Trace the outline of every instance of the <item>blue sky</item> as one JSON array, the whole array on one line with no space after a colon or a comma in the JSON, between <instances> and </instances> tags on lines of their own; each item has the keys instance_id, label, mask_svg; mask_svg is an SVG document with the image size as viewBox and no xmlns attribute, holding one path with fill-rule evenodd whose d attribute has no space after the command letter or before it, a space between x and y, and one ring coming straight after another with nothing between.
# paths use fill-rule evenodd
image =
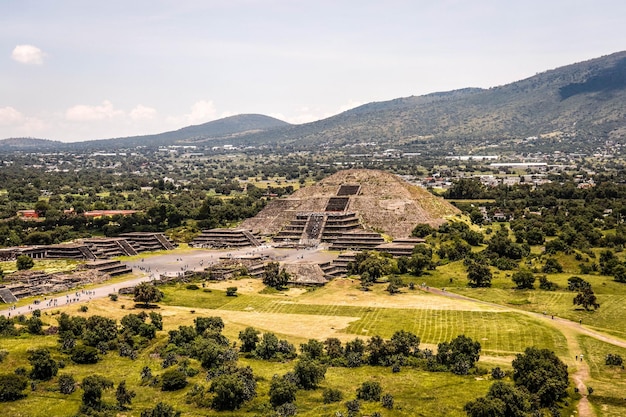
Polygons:
<instances>
[{"instance_id":1,"label":"blue sky","mask_svg":"<svg viewBox=\"0 0 626 417\"><path fill-rule=\"evenodd\" d=\"M619 0L477 0L471 1L449 0L333 0L106 0L0 0L0 138L28 136L68 142L162 132L242 113L262 113L293 123L304 123L328 117L364 103L467 87L493 87L526 78L539 72L626 49L626 2Z\"/></svg>"}]
</instances>

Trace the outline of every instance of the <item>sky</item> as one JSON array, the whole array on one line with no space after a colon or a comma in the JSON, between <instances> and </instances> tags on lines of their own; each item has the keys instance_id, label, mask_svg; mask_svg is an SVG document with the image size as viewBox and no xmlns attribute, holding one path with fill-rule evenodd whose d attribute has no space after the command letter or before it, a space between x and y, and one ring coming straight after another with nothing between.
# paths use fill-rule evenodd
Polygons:
<instances>
[{"instance_id":1,"label":"sky","mask_svg":"<svg viewBox=\"0 0 626 417\"><path fill-rule=\"evenodd\" d=\"M263 114L296 124L319 120L366 103L469 87L487 88L514 82L546 70L626 50L626 1L613 0L221 0L0 0L0 138L33 137L68 142L158 133L238 114L253 113Z\"/></svg>"}]
</instances>

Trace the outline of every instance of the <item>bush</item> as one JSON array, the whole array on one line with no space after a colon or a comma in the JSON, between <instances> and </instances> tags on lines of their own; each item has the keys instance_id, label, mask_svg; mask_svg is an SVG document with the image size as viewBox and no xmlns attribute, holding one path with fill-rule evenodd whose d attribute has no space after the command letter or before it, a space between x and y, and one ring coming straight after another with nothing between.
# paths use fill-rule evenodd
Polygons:
<instances>
[{"instance_id":1,"label":"bush","mask_svg":"<svg viewBox=\"0 0 626 417\"><path fill-rule=\"evenodd\" d=\"M20 399L26 396L23 392L27 387L28 383L27 378L21 375L11 374L0 374L0 402L4 402L13 401Z\"/></svg>"},{"instance_id":2,"label":"bush","mask_svg":"<svg viewBox=\"0 0 626 417\"><path fill-rule=\"evenodd\" d=\"M195 284L188 284L187 286L186 284L186 289L191 290L198 290L199 288L199 286Z\"/></svg>"},{"instance_id":3,"label":"bush","mask_svg":"<svg viewBox=\"0 0 626 417\"><path fill-rule=\"evenodd\" d=\"M176 369L171 369L163 373L161 377L162 383L161 387L162 391L173 391L178 390L184 388L187 384L187 379L186 374Z\"/></svg>"},{"instance_id":4,"label":"bush","mask_svg":"<svg viewBox=\"0 0 626 417\"><path fill-rule=\"evenodd\" d=\"M97 363L99 359L98 355L98 351L96 348L88 346L84 346L80 345L82 346L77 346L72 350L71 359L74 362L78 364L92 364Z\"/></svg>"},{"instance_id":5,"label":"bush","mask_svg":"<svg viewBox=\"0 0 626 417\"><path fill-rule=\"evenodd\" d=\"M16 259L16 266L18 270L27 270L33 268L34 264L34 263L33 259L26 255L19 255Z\"/></svg>"},{"instance_id":6,"label":"bush","mask_svg":"<svg viewBox=\"0 0 626 417\"><path fill-rule=\"evenodd\" d=\"M323 392L323 396L322 396L324 404L328 404L341 401L343 396L341 391L337 389L331 388L326 388Z\"/></svg>"},{"instance_id":7,"label":"bush","mask_svg":"<svg viewBox=\"0 0 626 417\"><path fill-rule=\"evenodd\" d=\"M493 379L498 380L503 379L506 375L504 371L499 367L496 367L492 369L491 374Z\"/></svg>"},{"instance_id":8,"label":"bush","mask_svg":"<svg viewBox=\"0 0 626 417\"><path fill-rule=\"evenodd\" d=\"M173 407L166 403L160 402L153 408L142 411L140 417L181 417L181 411L176 411Z\"/></svg>"},{"instance_id":9,"label":"bush","mask_svg":"<svg viewBox=\"0 0 626 417\"><path fill-rule=\"evenodd\" d=\"M296 384L283 377L275 375L272 379L269 392L269 399L270 403L273 407L277 407L283 404L292 403L296 400L296 396L297 388Z\"/></svg>"},{"instance_id":10,"label":"bush","mask_svg":"<svg viewBox=\"0 0 626 417\"><path fill-rule=\"evenodd\" d=\"M379 382L373 381L367 381L362 383L361 387L357 388L357 398L366 401L380 401L381 396L382 392L382 389Z\"/></svg>"},{"instance_id":11,"label":"bush","mask_svg":"<svg viewBox=\"0 0 626 417\"><path fill-rule=\"evenodd\" d=\"M59 387L59 391L63 394L69 395L75 391L76 387L76 382L73 376L68 374L59 375L58 382Z\"/></svg>"},{"instance_id":12,"label":"bush","mask_svg":"<svg viewBox=\"0 0 626 417\"><path fill-rule=\"evenodd\" d=\"M231 297L236 296L237 296L237 292L238 288L236 287L228 287L226 290L226 295Z\"/></svg>"},{"instance_id":13,"label":"bush","mask_svg":"<svg viewBox=\"0 0 626 417\"><path fill-rule=\"evenodd\" d=\"M118 294L112 293L110 294L109 295L110 300L116 302L114 301L118 301Z\"/></svg>"},{"instance_id":14,"label":"bush","mask_svg":"<svg viewBox=\"0 0 626 417\"><path fill-rule=\"evenodd\" d=\"M618 354L613 354L609 353L605 358L605 364L611 366L620 366L623 364L623 360L621 356Z\"/></svg>"},{"instance_id":15,"label":"bush","mask_svg":"<svg viewBox=\"0 0 626 417\"><path fill-rule=\"evenodd\" d=\"M79 307L79 311L84 313L88 311L88 306L84 305L82 305Z\"/></svg>"},{"instance_id":16,"label":"bush","mask_svg":"<svg viewBox=\"0 0 626 417\"><path fill-rule=\"evenodd\" d=\"M382 406L385 408L389 409L393 409L394 405L394 399L392 395L387 393L388 394L383 395L381 401Z\"/></svg>"}]
</instances>

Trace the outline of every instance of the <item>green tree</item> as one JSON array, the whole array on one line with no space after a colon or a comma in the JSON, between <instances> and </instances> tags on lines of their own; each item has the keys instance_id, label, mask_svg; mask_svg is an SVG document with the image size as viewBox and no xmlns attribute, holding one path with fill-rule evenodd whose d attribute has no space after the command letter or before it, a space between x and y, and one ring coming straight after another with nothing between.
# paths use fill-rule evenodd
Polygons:
<instances>
[{"instance_id":1,"label":"green tree","mask_svg":"<svg viewBox=\"0 0 626 417\"><path fill-rule=\"evenodd\" d=\"M127 406L131 404L132 400L136 395L135 392L126 388L126 381L122 380L118 385L116 392L116 398L119 410L126 410Z\"/></svg>"},{"instance_id":2,"label":"green tree","mask_svg":"<svg viewBox=\"0 0 626 417\"><path fill-rule=\"evenodd\" d=\"M297 387L296 384L286 378L274 375L271 382L269 392L269 399L270 403L273 407L277 407L283 404L295 402L296 398Z\"/></svg>"},{"instance_id":3,"label":"green tree","mask_svg":"<svg viewBox=\"0 0 626 417\"><path fill-rule=\"evenodd\" d=\"M241 342L240 351L245 353L254 351L259 341L259 334L261 333L252 327L248 327L242 331L240 331L239 335L239 339Z\"/></svg>"},{"instance_id":4,"label":"green tree","mask_svg":"<svg viewBox=\"0 0 626 417\"><path fill-rule=\"evenodd\" d=\"M147 409L142 411L140 417L181 417L181 412L176 410L170 405L166 403L160 402L152 409Z\"/></svg>"},{"instance_id":5,"label":"green tree","mask_svg":"<svg viewBox=\"0 0 626 417\"><path fill-rule=\"evenodd\" d=\"M58 376L58 381L59 391L63 394L69 395L74 392L76 388L76 382L73 376L69 374L62 374Z\"/></svg>"},{"instance_id":6,"label":"green tree","mask_svg":"<svg viewBox=\"0 0 626 417\"><path fill-rule=\"evenodd\" d=\"M357 390L356 398L366 401L379 401L382 394L382 388L379 382L375 381L365 381Z\"/></svg>"},{"instance_id":7,"label":"green tree","mask_svg":"<svg viewBox=\"0 0 626 417\"><path fill-rule=\"evenodd\" d=\"M280 269L280 266L278 262L270 262L264 265L264 270L262 276L263 283L268 286L273 288L280 289L285 288L291 276L286 272L285 268Z\"/></svg>"},{"instance_id":8,"label":"green tree","mask_svg":"<svg viewBox=\"0 0 626 417\"><path fill-rule=\"evenodd\" d=\"M512 280L516 285L516 289L534 289L535 276L531 271L525 270L520 271L516 272L512 275Z\"/></svg>"},{"instance_id":9,"label":"green tree","mask_svg":"<svg viewBox=\"0 0 626 417\"><path fill-rule=\"evenodd\" d=\"M487 265L477 262L471 261L467 267L468 279L470 287L491 287L492 274L490 269Z\"/></svg>"},{"instance_id":10,"label":"green tree","mask_svg":"<svg viewBox=\"0 0 626 417\"><path fill-rule=\"evenodd\" d=\"M146 282L142 282L135 287L134 292L134 301L143 304L147 308L149 307L150 303L157 302L161 300L164 294L154 285Z\"/></svg>"},{"instance_id":11,"label":"green tree","mask_svg":"<svg viewBox=\"0 0 626 417\"><path fill-rule=\"evenodd\" d=\"M561 399L567 396L568 378L567 367L551 350L528 347L523 354L517 354L512 363L513 369L513 379L516 385L523 387L536 397L542 407L549 407L555 404Z\"/></svg>"},{"instance_id":12,"label":"green tree","mask_svg":"<svg viewBox=\"0 0 626 417\"><path fill-rule=\"evenodd\" d=\"M16 259L16 268L19 270L26 270L30 269L34 267L34 263L33 259L26 255L19 255Z\"/></svg>"},{"instance_id":13,"label":"green tree","mask_svg":"<svg viewBox=\"0 0 626 417\"><path fill-rule=\"evenodd\" d=\"M27 388L28 382L26 377L19 375L9 373L5 374L0 374L0 402L4 402L15 401L25 397L26 395L22 392Z\"/></svg>"},{"instance_id":14,"label":"green tree","mask_svg":"<svg viewBox=\"0 0 626 417\"><path fill-rule=\"evenodd\" d=\"M506 405L503 401L496 398L479 397L475 400L469 402L463 407L468 417L508 417L505 413Z\"/></svg>"},{"instance_id":15,"label":"green tree","mask_svg":"<svg viewBox=\"0 0 626 417\"><path fill-rule=\"evenodd\" d=\"M411 233L411 236L421 238L423 238L434 233L437 230L428 224L422 223L420 223L415 226Z\"/></svg>"},{"instance_id":16,"label":"green tree","mask_svg":"<svg viewBox=\"0 0 626 417\"><path fill-rule=\"evenodd\" d=\"M437 362L450 368L455 374L466 374L474 365L478 361L480 356L481 347L480 343L464 335L459 335L450 342L443 342L438 344L438 351L436 355Z\"/></svg>"},{"instance_id":17,"label":"green tree","mask_svg":"<svg viewBox=\"0 0 626 417\"><path fill-rule=\"evenodd\" d=\"M584 309L588 311L593 309L594 310L600 307L600 305L597 301L597 298L590 286L579 291L577 295L574 297L573 302L574 305L580 305L584 307Z\"/></svg>"},{"instance_id":18,"label":"green tree","mask_svg":"<svg viewBox=\"0 0 626 417\"><path fill-rule=\"evenodd\" d=\"M306 390L315 389L324 378L327 369L326 365L320 363L316 360L303 357L295 364L294 371L298 386Z\"/></svg>"},{"instance_id":19,"label":"green tree","mask_svg":"<svg viewBox=\"0 0 626 417\"><path fill-rule=\"evenodd\" d=\"M31 378L38 380L42 380L46 381L52 379L58 373L58 364L51 356L49 351L43 347L28 351L28 358L29 362L33 368L30 374Z\"/></svg>"},{"instance_id":20,"label":"green tree","mask_svg":"<svg viewBox=\"0 0 626 417\"><path fill-rule=\"evenodd\" d=\"M546 262L542 268L542 272L545 273L561 273L563 270L563 268L559 262L554 258L547 258Z\"/></svg>"},{"instance_id":21,"label":"green tree","mask_svg":"<svg viewBox=\"0 0 626 417\"><path fill-rule=\"evenodd\" d=\"M91 375L84 378L81 384L83 391L81 408L83 411L92 410L100 411L103 407L102 396L103 391L114 386L113 382L106 378L100 375Z\"/></svg>"},{"instance_id":22,"label":"green tree","mask_svg":"<svg viewBox=\"0 0 626 417\"><path fill-rule=\"evenodd\" d=\"M177 369L169 369L161 375L162 386L161 387L162 391L175 391L184 388L187 384L187 377L185 373Z\"/></svg>"},{"instance_id":23,"label":"green tree","mask_svg":"<svg viewBox=\"0 0 626 417\"><path fill-rule=\"evenodd\" d=\"M309 339L307 343L300 345L300 349L303 355L311 359L319 359L323 356L324 352L324 344L316 339Z\"/></svg>"}]
</instances>

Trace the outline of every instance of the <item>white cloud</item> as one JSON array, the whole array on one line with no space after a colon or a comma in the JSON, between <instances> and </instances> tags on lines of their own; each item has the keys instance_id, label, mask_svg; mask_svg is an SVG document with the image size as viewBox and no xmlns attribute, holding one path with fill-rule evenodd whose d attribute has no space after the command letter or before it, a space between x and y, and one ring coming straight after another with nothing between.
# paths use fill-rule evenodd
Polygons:
<instances>
[{"instance_id":1,"label":"white cloud","mask_svg":"<svg viewBox=\"0 0 626 417\"><path fill-rule=\"evenodd\" d=\"M204 123L217 118L217 112L213 101L202 100L193 104L192 108L190 113L185 116L190 124L195 124Z\"/></svg>"},{"instance_id":2,"label":"white cloud","mask_svg":"<svg viewBox=\"0 0 626 417\"><path fill-rule=\"evenodd\" d=\"M171 116L166 119L169 124L175 126L200 124L215 120L226 116L219 115L213 101L209 100L200 100L192 105L189 113L181 116Z\"/></svg>"},{"instance_id":3,"label":"white cloud","mask_svg":"<svg viewBox=\"0 0 626 417\"><path fill-rule=\"evenodd\" d=\"M78 105L72 107L66 110L65 118L70 121L82 122L87 121L95 121L109 119L117 116L124 115L123 111L114 109L113 105L110 101L106 100L100 106Z\"/></svg>"},{"instance_id":4,"label":"white cloud","mask_svg":"<svg viewBox=\"0 0 626 417\"><path fill-rule=\"evenodd\" d=\"M139 120L151 120L155 118L157 113L156 109L149 107L141 105L137 105L134 109L131 110L130 114L130 118L136 121Z\"/></svg>"},{"instance_id":5,"label":"white cloud","mask_svg":"<svg viewBox=\"0 0 626 417\"><path fill-rule=\"evenodd\" d=\"M0 109L0 126L9 126L18 124L23 122L24 116L18 111L12 107L4 107Z\"/></svg>"},{"instance_id":6,"label":"white cloud","mask_svg":"<svg viewBox=\"0 0 626 417\"><path fill-rule=\"evenodd\" d=\"M28 65L42 65L44 58L46 55L42 50L35 46L31 45L17 45L12 52L12 59L20 63Z\"/></svg>"}]
</instances>

